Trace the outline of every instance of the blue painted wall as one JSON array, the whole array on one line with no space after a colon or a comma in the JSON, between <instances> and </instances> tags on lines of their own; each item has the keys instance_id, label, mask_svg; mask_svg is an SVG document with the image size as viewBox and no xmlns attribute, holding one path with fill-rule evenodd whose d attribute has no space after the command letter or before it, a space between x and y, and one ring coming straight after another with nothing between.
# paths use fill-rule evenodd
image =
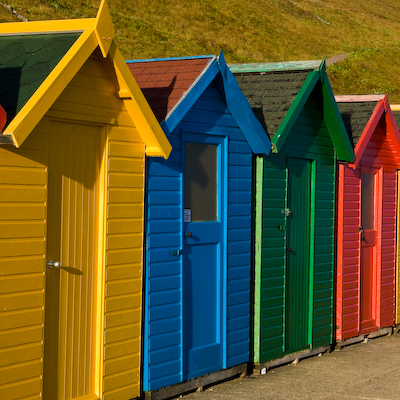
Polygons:
<instances>
[{"instance_id":1,"label":"blue painted wall","mask_svg":"<svg viewBox=\"0 0 400 400\"><path fill-rule=\"evenodd\" d=\"M173 149L169 159L165 161L157 158L149 158L147 166L147 226L145 295L143 386L144 391L156 390L182 381L182 293L181 256L172 256L170 251L182 248L182 227L183 223L182 196L181 131L228 137L227 178L227 242L225 296L225 317L224 326L225 332L224 369L249 361L250 335L250 277L251 245L252 151L227 107L218 89L220 85L217 77L196 102L180 123L169 136Z\"/></svg>"}]
</instances>

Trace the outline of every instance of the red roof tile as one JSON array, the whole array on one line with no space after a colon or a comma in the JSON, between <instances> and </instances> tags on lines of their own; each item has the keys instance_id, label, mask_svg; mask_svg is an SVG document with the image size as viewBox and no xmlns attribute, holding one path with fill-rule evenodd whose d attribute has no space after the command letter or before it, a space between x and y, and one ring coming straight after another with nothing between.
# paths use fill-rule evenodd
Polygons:
<instances>
[{"instance_id":1,"label":"red roof tile","mask_svg":"<svg viewBox=\"0 0 400 400\"><path fill-rule=\"evenodd\" d=\"M204 69L211 58L207 57L199 58L177 59L154 61L133 62L127 64L153 110L159 122L162 122L170 111L175 106L201 73Z\"/></svg>"}]
</instances>

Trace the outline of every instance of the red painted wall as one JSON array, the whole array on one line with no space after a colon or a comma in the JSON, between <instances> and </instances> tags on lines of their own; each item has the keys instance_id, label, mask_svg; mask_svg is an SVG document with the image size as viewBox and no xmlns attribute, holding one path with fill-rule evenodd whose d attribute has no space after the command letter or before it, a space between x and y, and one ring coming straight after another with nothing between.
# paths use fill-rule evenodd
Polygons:
<instances>
[{"instance_id":1,"label":"red painted wall","mask_svg":"<svg viewBox=\"0 0 400 400\"><path fill-rule=\"evenodd\" d=\"M394 325L395 302L395 262L396 204L397 166L392 149L385 133L384 113L363 154L360 162L355 170L344 164L339 165L338 177L337 196L338 211L337 216L337 276L336 299L336 320L337 332L336 339L340 341L360 335L359 319L360 307L360 234L358 229L361 223L361 215L360 210L361 202L360 167L364 166L381 168L380 175L382 179L382 185L378 191L378 196L381 196L382 206L378 228L376 280L377 284L376 296L376 322L379 328L388 327Z\"/></svg>"}]
</instances>

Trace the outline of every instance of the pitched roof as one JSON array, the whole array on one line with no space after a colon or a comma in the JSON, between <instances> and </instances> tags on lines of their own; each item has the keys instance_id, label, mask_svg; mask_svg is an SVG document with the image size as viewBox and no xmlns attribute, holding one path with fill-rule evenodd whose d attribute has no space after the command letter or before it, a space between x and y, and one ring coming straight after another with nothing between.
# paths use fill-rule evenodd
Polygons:
<instances>
[{"instance_id":1,"label":"pitched roof","mask_svg":"<svg viewBox=\"0 0 400 400\"><path fill-rule=\"evenodd\" d=\"M325 71L325 62L317 61L307 61L303 62L268 63L254 64L230 64L229 67L233 73L241 89L247 98L255 114L271 139L273 150L278 153L286 138L309 97L316 87L317 83L320 83L319 89L323 98L322 105L322 113L328 129L329 134L339 159L350 161L354 158L354 152L335 101L330 84Z\"/></svg>"},{"instance_id":2,"label":"pitched roof","mask_svg":"<svg viewBox=\"0 0 400 400\"><path fill-rule=\"evenodd\" d=\"M48 21L0 24L0 63L0 78L7 87L0 89L0 106L3 100L10 113L8 124L0 138L0 142L13 143L16 147L20 146L94 51L99 48L104 58L108 58L115 71L117 95L124 103L146 145L146 154L168 157L171 150L171 146L128 68L113 39L115 30L105 0L101 1L97 17L92 19Z\"/></svg>"},{"instance_id":3,"label":"pitched roof","mask_svg":"<svg viewBox=\"0 0 400 400\"><path fill-rule=\"evenodd\" d=\"M356 146L367 124L370 119L372 114L378 103L378 101L359 102L342 102L338 101L338 107L341 114L347 131L352 142L354 147Z\"/></svg>"},{"instance_id":4,"label":"pitched roof","mask_svg":"<svg viewBox=\"0 0 400 400\"><path fill-rule=\"evenodd\" d=\"M335 96L336 100L346 126L349 136L353 139L354 145L355 158L350 165L353 169L357 167L370 140L382 118L384 118L386 127L386 133L390 145L397 163L400 167L400 136L398 128L389 103L387 95L362 95L350 96Z\"/></svg>"},{"instance_id":5,"label":"pitched roof","mask_svg":"<svg viewBox=\"0 0 400 400\"><path fill-rule=\"evenodd\" d=\"M0 103L7 112L7 122L10 122L32 96L56 66L79 37L82 32L73 32L75 33L41 34L4 36L0 36Z\"/></svg>"},{"instance_id":6,"label":"pitched roof","mask_svg":"<svg viewBox=\"0 0 400 400\"><path fill-rule=\"evenodd\" d=\"M193 84L207 65L214 57L210 56L205 57L183 58L156 60L148 60L128 61L127 65L139 85L157 118L159 122L162 122Z\"/></svg>"},{"instance_id":7,"label":"pitched roof","mask_svg":"<svg viewBox=\"0 0 400 400\"><path fill-rule=\"evenodd\" d=\"M294 101L305 81L310 71L299 71L293 72L283 72L263 74L255 73L248 73L240 75L235 75L237 81L244 94L248 100L250 105L270 139L272 139Z\"/></svg>"},{"instance_id":8,"label":"pitched roof","mask_svg":"<svg viewBox=\"0 0 400 400\"><path fill-rule=\"evenodd\" d=\"M248 102L238 86L236 81L226 64L221 52L218 57L214 56L205 56L156 60L149 60L127 61L128 66L138 83L166 133L172 132L172 131L218 74L222 79L222 95L235 120L241 129L254 153L261 153L268 154L271 146L270 142L263 129L251 110Z\"/></svg>"}]
</instances>

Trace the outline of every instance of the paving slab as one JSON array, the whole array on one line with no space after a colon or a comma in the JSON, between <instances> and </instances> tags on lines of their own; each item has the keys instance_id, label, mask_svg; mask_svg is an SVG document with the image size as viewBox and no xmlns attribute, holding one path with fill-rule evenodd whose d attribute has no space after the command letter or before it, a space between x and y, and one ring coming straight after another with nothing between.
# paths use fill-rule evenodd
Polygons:
<instances>
[{"instance_id":1,"label":"paving slab","mask_svg":"<svg viewBox=\"0 0 400 400\"><path fill-rule=\"evenodd\" d=\"M324 355L311 357L300 361L296 364L290 364L278 367L268 371L266 375L251 375L247 377L235 379L212 386L201 392L190 393L183 396L182 400L223 400L227 399L244 400L262 400L266 399L283 400L299 399L326 400L400 400L400 334L394 333L393 335L375 338L367 341L351 345Z\"/></svg>"}]
</instances>

